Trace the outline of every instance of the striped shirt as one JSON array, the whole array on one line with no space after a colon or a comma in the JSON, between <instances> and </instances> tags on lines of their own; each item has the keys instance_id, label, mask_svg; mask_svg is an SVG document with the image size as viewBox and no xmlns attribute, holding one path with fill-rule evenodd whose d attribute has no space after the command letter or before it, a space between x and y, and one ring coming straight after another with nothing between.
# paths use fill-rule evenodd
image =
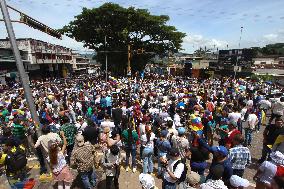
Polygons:
<instances>
[{"instance_id":1,"label":"striped shirt","mask_svg":"<svg viewBox=\"0 0 284 189\"><path fill-rule=\"evenodd\" d=\"M241 145L238 145L230 149L229 154L229 160L230 160L232 164L232 168L235 169L245 169L246 165L251 163L251 156L250 152L248 148Z\"/></svg>"},{"instance_id":2,"label":"striped shirt","mask_svg":"<svg viewBox=\"0 0 284 189\"><path fill-rule=\"evenodd\" d=\"M25 127L19 124L14 124L12 130L13 136L19 139L23 139L25 136Z\"/></svg>"}]
</instances>

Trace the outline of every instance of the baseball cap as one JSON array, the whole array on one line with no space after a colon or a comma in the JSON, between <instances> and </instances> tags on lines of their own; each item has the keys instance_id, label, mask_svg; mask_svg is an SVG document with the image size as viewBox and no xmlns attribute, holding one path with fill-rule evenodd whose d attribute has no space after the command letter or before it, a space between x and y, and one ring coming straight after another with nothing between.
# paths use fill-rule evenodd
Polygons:
<instances>
[{"instance_id":1,"label":"baseball cap","mask_svg":"<svg viewBox=\"0 0 284 189\"><path fill-rule=\"evenodd\" d=\"M231 186L236 187L248 187L250 185L249 181L240 177L236 175L232 175L229 181L230 181Z\"/></svg>"},{"instance_id":2,"label":"baseball cap","mask_svg":"<svg viewBox=\"0 0 284 189\"><path fill-rule=\"evenodd\" d=\"M78 135L77 134L76 139L77 144L79 147L84 145L84 139L83 135Z\"/></svg>"},{"instance_id":3,"label":"baseball cap","mask_svg":"<svg viewBox=\"0 0 284 189\"><path fill-rule=\"evenodd\" d=\"M151 175L147 174L143 174L143 173L139 175L139 180L141 184L143 189L151 189L155 187L155 183L154 179Z\"/></svg>"},{"instance_id":4,"label":"baseball cap","mask_svg":"<svg viewBox=\"0 0 284 189\"><path fill-rule=\"evenodd\" d=\"M212 148L213 152L216 152L222 154L223 156L227 156L228 155L228 151L226 147L222 146L213 146Z\"/></svg>"},{"instance_id":5,"label":"baseball cap","mask_svg":"<svg viewBox=\"0 0 284 189\"><path fill-rule=\"evenodd\" d=\"M177 130L179 135L181 135L185 133L185 128L183 127L179 127Z\"/></svg>"},{"instance_id":6,"label":"baseball cap","mask_svg":"<svg viewBox=\"0 0 284 189\"><path fill-rule=\"evenodd\" d=\"M167 137L168 133L168 131L166 130L162 130L160 134L161 134L162 137Z\"/></svg>"},{"instance_id":7,"label":"baseball cap","mask_svg":"<svg viewBox=\"0 0 284 189\"><path fill-rule=\"evenodd\" d=\"M229 120L229 124L234 126L235 127L239 126L238 125L236 121L231 120L230 122Z\"/></svg>"}]
</instances>

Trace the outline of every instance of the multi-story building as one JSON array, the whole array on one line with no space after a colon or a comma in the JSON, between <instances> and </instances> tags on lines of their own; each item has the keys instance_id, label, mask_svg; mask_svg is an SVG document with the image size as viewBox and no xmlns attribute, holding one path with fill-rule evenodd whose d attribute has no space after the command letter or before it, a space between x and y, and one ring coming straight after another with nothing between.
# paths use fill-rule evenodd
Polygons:
<instances>
[{"instance_id":1,"label":"multi-story building","mask_svg":"<svg viewBox=\"0 0 284 189\"><path fill-rule=\"evenodd\" d=\"M29 38L23 39L17 39L18 47L20 51L26 72L28 73L30 77L47 77L51 76L64 77L70 72L72 71L72 65L74 60L72 53L72 49L57 45L55 45L42 41ZM17 70L10 42L8 39L0 39L0 72L5 73L16 72Z\"/></svg>"},{"instance_id":2,"label":"multi-story building","mask_svg":"<svg viewBox=\"0 0 284 189\"><path fill-rule=\"evenodd\" d=\"M84 55L83 55L76 53L74 54L73 55L73 60L74 60L72 64L72 66L73 72L78 74L79 72L79 74L84 73L88 73L88 69L90 68L91 59Z\"/></svg>"},{"instance_id":3,"label":"multi-story building","mask_svg":"<svg viewBox=\"0 0 284 189\"><path fill-rule=\"evenodd\" d=\"M92 73L98 73L100 65L95 63L92 59L93 54L88 54L82 55L78 53L74 53L72 49L57 45L52 44L38 40L29 38L24 39L17 39L18 48L22 57L23 64L26 71L31 78L38 78L54 76L55 77L66 77L70 73L76 74L89 73L90 68ZM0 39L0 75L1 77L9 75L9 73L16 73L17 69L13 53L11 47L9 39Z\"/></svg>"},{"instance_id":4,"label":"multi-story building","mask_svg":"<svg viewBox=\"0 0 284 189\"><path fill-rule=\"evenodd\" d=\"M254 54L253 49L233 49L229 50L220 50L219 53L218 60L218 64L224 68L222 69L229 70L234 70L234 66L239 66L243 68L250 68L252 64L252 59L254 56Z\"/></svg>"}]
</instances>

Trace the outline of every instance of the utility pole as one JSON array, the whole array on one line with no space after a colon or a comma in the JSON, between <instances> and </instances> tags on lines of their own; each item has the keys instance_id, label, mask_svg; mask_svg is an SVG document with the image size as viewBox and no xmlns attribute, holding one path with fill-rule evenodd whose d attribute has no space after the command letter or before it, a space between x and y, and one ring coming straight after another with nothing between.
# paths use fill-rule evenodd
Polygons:
<instances>
[{"instance_id":1,"label":"utility pole","mask_svg":"<svg viewBox=\"0 0 284 189\"><path fill-rule=\"evenodd\" d=\"M234 80L236 77L236 73L238 68L237 65L238 67L239 55L239 51L241 47L242 32L243 28L244 27L241 27L240 34L239 42L238 46L239 48L237 52L236 68L235 66L234 70Z\"/></svg>"},{"instance_id":2,"label":"utility pole","mask_svg":"<svg viewBox=\"0 0 284 189\"><path fill-rule=\"evenodd\" d=\"M131 76L131 46L132 45L128 44L128 62L127 71L127 75Z\"/></svg>"},{"instance_id":3,"label":"utility pole","mask_svg":"<svg viewBox=\"0 0 284 189\"><path fill-rule=\"evenodd\" d=\"M5 0L0 0L0 4L3 17L8 35L14 55L16 62L16 64L24 91L25 95L33 121L37 126L39 123L39 119L36 110L30 87L29 82L28 76L25 71L21 57L16 40L15 35L10 17L8 10L7 4L6 4Z\"/></svg>"},{"instance_id":4,"label":"utility pole","mask_svg":"<svg viewBox=\"0 0 284 189\"><path fill-rule=\"evenodd\" d=\"M107 83L108 79L108 62L107 58L108 60L107 52L105 52L105 57L106 71L105 69L106 75L106 79L105 77ZM106 40L106 35L105 38L105 51L106 49L106 45L107 41Z\"/></svg>"}]
</instances>

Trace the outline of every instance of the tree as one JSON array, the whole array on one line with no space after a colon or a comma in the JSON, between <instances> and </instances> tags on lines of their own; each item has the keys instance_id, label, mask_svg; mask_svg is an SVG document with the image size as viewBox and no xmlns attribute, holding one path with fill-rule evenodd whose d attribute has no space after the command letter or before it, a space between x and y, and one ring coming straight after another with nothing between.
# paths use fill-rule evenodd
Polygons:
<instances>
[{"instance_id":1,"label":"tree","mask_svg":"<svg viewBox=\"0 0 284 189\"><path fill-rule=\"evenodd\" d=\"M154 52L150 53L138 54L134 52L131 61L132 72L144 69L145 65L153 56L158 55L161 57L166 56L168 52L178 52L181 48L181 44L186 33L178 32L174 26L166 25L170 18L165 15L151 15L147 9L136 9L132 7L124 8L116 4L110 3L106 3L98 8L89 9L83 8L82 13L76 16L74 21L72 21L61 29L61 32L76 40L84 43L84 46L97 51L97 61L104 62L105 58L105 53L101 51L108 51L108 61L110 70L116 73L122 74L126 70L127 64L127 50L129 43L133 50L143 49L147 52ZM105 36L106 38L106 45L105 42Z\"/></svg>"}]
</instances>

